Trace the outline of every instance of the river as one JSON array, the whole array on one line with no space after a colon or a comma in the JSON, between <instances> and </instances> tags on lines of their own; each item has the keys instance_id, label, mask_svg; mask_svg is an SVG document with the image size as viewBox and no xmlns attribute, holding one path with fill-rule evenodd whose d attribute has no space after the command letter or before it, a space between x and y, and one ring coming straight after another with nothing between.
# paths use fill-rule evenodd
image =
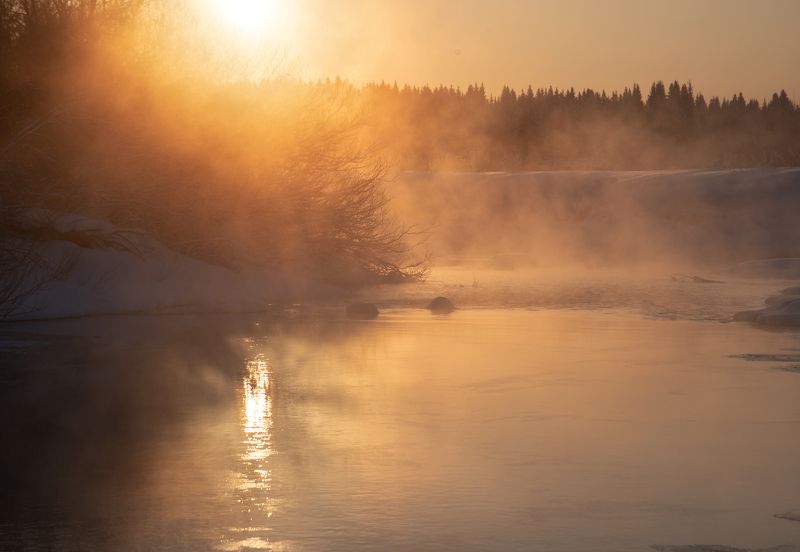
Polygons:
<instances>
[{"instance_id":1,"label":"river","mask_svg":"<svg viewBox=\"0 0 800 552\"><path fill-rule=\"evenodd\" d=\"M112 317L3 326L1 332L0 456L0 550L352 551L356 550L643 551L657 544L717 544L753 548L800 543L800 523L774 516L800 510L800 373L800 332L769 332L727 321L733 310L751 305L780 285L768 282L699 285L665 278L635 284L606 279L521 281L519 274L459 269L437 273L423 286L372 291L384 309L377 321L348 321L333 307L281 315ZM426 294L447 292L466 307L442 317L418 308Z\"/></svg>"}]
</instances>

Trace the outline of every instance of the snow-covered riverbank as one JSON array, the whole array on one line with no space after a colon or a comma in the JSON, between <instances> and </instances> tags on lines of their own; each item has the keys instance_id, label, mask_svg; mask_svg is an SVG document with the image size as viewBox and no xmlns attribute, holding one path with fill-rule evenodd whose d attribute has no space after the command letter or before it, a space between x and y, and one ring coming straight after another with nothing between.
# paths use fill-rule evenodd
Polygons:
<instances>
[{"instance_id":1,"label":"snow-covered riverbank","mask_svg":"<svg viewBox=\"0 0 800 552\"><path fill-rule=\"evenodd\" d=\"M30 320L116 314L151 313L197 313L252 312L266 310L274 304L285 304L301 298L323 298L342 292L335 288L266 269L249 269L235 270L215 265L175 252L143 233L125 230L125 248L88 248L69 241L51 241L42 245L38 254L55 262L69 258L71 267L63 277L50 282L20 302L8 320ZM87 233L95 237L116 235L122 230L106 222L66 215L57 223L61 232Z\"/></svg>"},{"instance_id":2,"label":"snow-covered riverbank","mask_svg":"<svg viewBox=\"0 0 800 552\"><path fill-rule=\"evenodd\" d=\"M800 169L754 169L750 170L624 172L593 171L514 173L406 173L389 185L396 218L428 232L427 246L439 267L456 261L470 275L474 265L478 281L483 268L500 271L518 268L549 271L579 267L582 271L644 269L661 278L676 273L715 275L714 280L792 280L800 277L800 227L795 220L800 208ZM116 228L107 222L66 215L58 222L61 232L113 236L121 231L133 247L90 247L66 240L45 242L42 250L48 258L74 258L74 267L62 278L50 283L18 305L10 319L17 320L139 313L253 312L268 309L271 305L313 301L343 296L343 290L316 282L307 273L264 268L233 270L175 252L145 234ZM391 292L393 305L409 303ZM455 291L461 304L463 293ZM405 290L406 298L416 292Z\"/></svg>"}]
</instances>

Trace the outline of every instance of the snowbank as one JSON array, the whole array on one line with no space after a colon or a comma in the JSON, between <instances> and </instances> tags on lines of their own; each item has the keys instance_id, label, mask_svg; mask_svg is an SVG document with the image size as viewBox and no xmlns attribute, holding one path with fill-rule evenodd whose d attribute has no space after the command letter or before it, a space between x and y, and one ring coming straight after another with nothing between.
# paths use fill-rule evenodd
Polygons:
<instances>
[{"instance_id":1,"label":"snowbank","mask_svg":"<svg viewBox=\"0 0 800 552\"><path fill-rule=\"evenodd\" d=\"M52 282L17 306L9 320L29 320L115 314L148 313L253 312L267 309L272 303L287 303L299 297L324 297L336 292L334 288L264 270L236 271L197 260L175 252L142 233L125 231L126 244L133 246L133 251L106 248L100 249L81 247L69 241L51 241L44 246L42 253L52 259L75 257L75 266L62 280ZM58 230L87 232L95 236L110 235L121 230L106 222L66 215L57 222Z\"/></svg>"},{"instance_id":2,"label":"snowbank","mask_svg":"<svg viewBox=\"0 0 800 552\"><path fill-rule=\"evenodd\" d=\"M425 245L442 265L442 259L489 259L495 268L537 265L559 267L574 263L590 267L655 262L671 272L687 266L715 269L733 265L724 277L800 279L800 224L796 223L800 207L800 169L756 169L752 170L628 172L584 171L504 173L406 173L392 184L393 207L399 220L431 234ZM262 310L275 303L329 296L338 290L274 271L260 270L237 272L179 254L138 232L124 234L135 248L109 248L103 238L121 231L108 223L68 215L57 222L60 232L91 233L98 246L82 247L71 241L51 241L45 249L52 258L78 253L76 268L62 281L54 282L19 306L11 318L19 320L127 313L241 312ZM783 299L772 299L767 308L738 316L761 323L794 323L800 304ZM743 259L773 259L743 263Z\"/></svg>"},{"instance_id":3,"label":"snowbank","mask_svg":"<svg viewBox=\"0 0 800 552\"><path fill-rule=\"evenodd\" d=\"M737 264L727 269L726 272L732 275L747 278L772 279L791 280L800 279L800 258L778 258L774 259L755 260Z\"/></svg>"},{"instance_id":4,"label":"snowbank","mask_svg":"<svg viewBox=\"0 0 800 552\"><path fill-rule=\"evenodd\" d=\"M763 309L739 312L734 316L734 320L748 322L763 326L782 327L800 327L800 286L795 286L783 290L780 294L769 297L765 302L767 306Z\"/></svg>"},{"instance_id":5,"label":"snowbank","mask_svg":"<svg viewBox=\"0 0 800 552\"><path fill-rule=\"evenodd\" d=\"M586 266L660 263L668 269L701 265L718 268L754 259L800 257L800 168L779 169L656 171L564 171L508 173L403 173L392 188L399 219L433 232L428 245L439 259L483 258L498 268L527 265L558 266L568 263ZM792 274L800 276L798 264L786 268Z\"/></svg>"}]
</instances>

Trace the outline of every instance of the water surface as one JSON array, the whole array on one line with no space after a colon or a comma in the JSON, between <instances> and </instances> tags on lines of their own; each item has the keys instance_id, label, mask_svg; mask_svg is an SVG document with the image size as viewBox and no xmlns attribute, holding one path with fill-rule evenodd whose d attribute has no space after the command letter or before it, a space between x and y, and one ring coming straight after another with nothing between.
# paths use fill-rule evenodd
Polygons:
<instances>
[{"instance_id":1,"label":"water surface","mask_svg":"<svg viewBox=\"0 0 800 552\"><path fill-rule=\"evenodd\" d=\"M13 331L16 347L5 346L0 394L0 433L4 452L0 461L0 550L279 550L302 551L402 550L474 550L635 551L657 544L717 543L747 548L800 543L800 524L774 515L800 509L800 374L781 369L785 363L735 355L791 355L800 350L800 336L791 332L765 332L743 325L692 319L665 320L628 309L464 309L445 317L406 307L387 310L377 321L357 322L330 315L272 321L265 317L139 317L56 323Z\"/></svg>"}]
</instances>

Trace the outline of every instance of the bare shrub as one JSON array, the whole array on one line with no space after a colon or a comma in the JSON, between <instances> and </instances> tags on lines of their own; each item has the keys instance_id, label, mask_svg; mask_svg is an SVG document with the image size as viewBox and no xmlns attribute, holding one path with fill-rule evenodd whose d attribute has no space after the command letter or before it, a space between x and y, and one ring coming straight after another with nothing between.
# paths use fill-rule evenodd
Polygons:
<instances>
[{"instance_id":1,"label":"bare shrub","mask_svg":"<svg viewBox=\"0 0 800 552\"><path fill-rule=\"evenodd\" d=\"M0 141L0 199L7 205L53 213L72 213L108 220L122 227L142 229L177 251L232 268L256 266L347 284L418 279L426 275L428 259L413 260L413 232L392 220L387 209L386 167L374 150L363 142L358 109L345 87L315 87L280 77L284 65L276 55L259 58L261 82L223 74L219 66L201 72L181 57L188 50L183 34L170 34L176 24L187 24L179 15L186 3L156 4L142 1L22 0L5 4L0 16L0 39L8 62L0 70L0 95L10 98ZM7 228L2 236L40 241L63 238L84 247L135 250L127 238L79 232L66 236L46 226L22 231ZM17 282L26 272L21 263L43 268L33 249L20 251L15 244L6 254L9 282ZM24 102L18 92L26 89Z\"/></svg>"},{"instance_id":2,"label":"bare shrub","mask_svg":"<svg viewBox=\"0 0 800 552\"><path fill-rule=\"evenodd\" d=\"M0 320L5 319L12 315L18 316L32 313L20 311L21 305L29 298L53 282L65 277L72 269L77 258L75 255L60 255L51 257L43 253L41 245L28 240L5 239L0 241Z\"/></svg>"}]
</instances>

